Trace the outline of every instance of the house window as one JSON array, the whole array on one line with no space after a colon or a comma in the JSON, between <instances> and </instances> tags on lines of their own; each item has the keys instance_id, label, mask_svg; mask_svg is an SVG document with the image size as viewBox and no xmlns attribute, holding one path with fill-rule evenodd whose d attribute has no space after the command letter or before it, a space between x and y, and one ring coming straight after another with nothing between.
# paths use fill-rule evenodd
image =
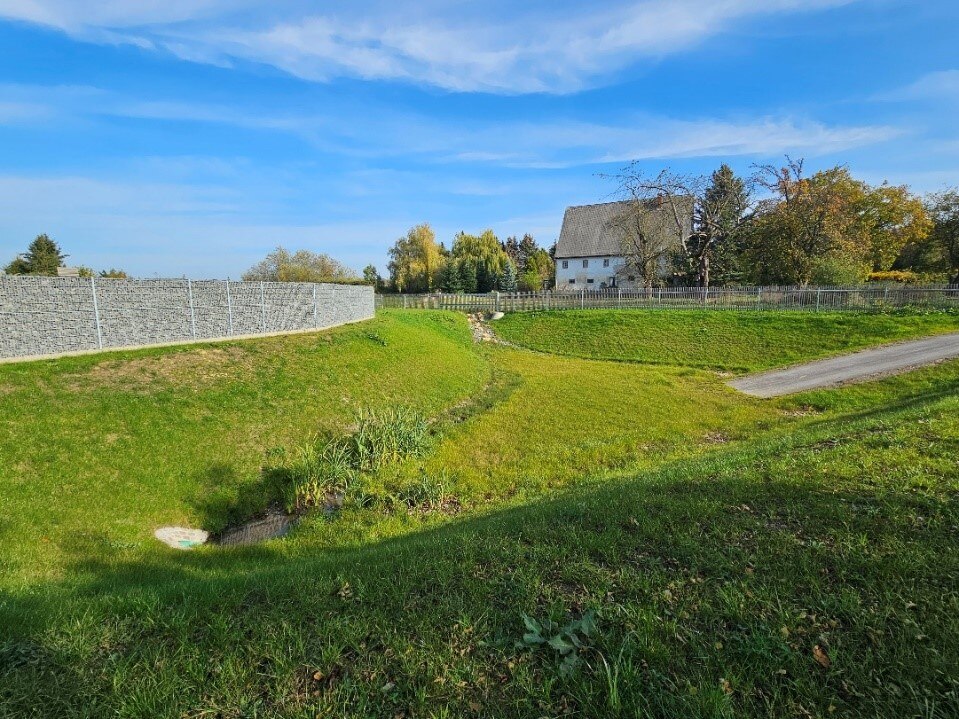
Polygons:
<instances>
[{"instance_id":1,"label":"house window","mask_svg":"<svg viewBox=\"0 0 959 719\"><path fill-rule=\"evenodd\" d=\"M607 257L603 261L603 267L609 267L610 261Z\"/></svg>"},{"instance_id":2,"label":"house window","mask_svg":"<svg viewBox=\"0 0 959 719\"><path fill-rule=\"evenodd\" d=\"M568 269L568 262L567 260L563 260L562 263L562 268L564 269Z\"/></svg>"},{"instance_id":3,"label":"house window","mask_svg":"<svg viewBox=\"0 0 959 719\"><path fill-rule=\"evenodd\" d=\"M576 283L575 279L569 279L569 284L572 285Z\"/></svg>"},{"instance_id":4,"label":"house window","mask_svg":"<svg viewBox=\"0 0 959 719\"><path fill-rule=\"evenodd\" d=\"M594 279L590 278L586 280L588 284L592 284L594 283Z\"/></svg>"},{"instance_id":5,"label":"house window","mask_svg":"<svg viewBox=\"0 0 959 719\"><path fill-rule=\"evenodd\" d=\"M583 259L583 268L588 268L588 260Z\"/></svg>"}]
</instances>

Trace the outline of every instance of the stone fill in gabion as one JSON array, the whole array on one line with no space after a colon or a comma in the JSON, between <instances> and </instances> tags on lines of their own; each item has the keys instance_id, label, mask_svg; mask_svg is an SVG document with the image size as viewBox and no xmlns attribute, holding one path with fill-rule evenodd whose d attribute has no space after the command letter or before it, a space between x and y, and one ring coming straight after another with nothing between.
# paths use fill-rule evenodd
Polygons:
<instances>
[{"instance_id":1,"label":"stone fill in gabion","mask_svg":"<svg viewBox=\"0 0 959 719\"><path fill-rule=\"evenodd\" d=\"M327 328L374 317L374 299L372 287L314 283L294 283L167 280L128 280L0 275L0 359L124 347L129 347Z\"/></svg>"}]
</instances>

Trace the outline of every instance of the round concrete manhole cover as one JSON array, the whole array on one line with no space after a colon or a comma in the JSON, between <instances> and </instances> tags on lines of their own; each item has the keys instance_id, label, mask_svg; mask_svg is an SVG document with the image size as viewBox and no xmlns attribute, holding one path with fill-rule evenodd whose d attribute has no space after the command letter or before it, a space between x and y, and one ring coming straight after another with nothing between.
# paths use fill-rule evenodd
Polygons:
<instances>
[{"instance_id":1,"label":"round concrete manhole cover","mask_svg":"<svg viewBox=\"0 0 959 719\"><path fill-rule=\"evenodd\" d=\"M154 532L154 536L162 542L173 548L186 550L202 544L206 543L209 535L206 531L198 529L187 528L175 526L161 527Z\"/></svg>"}]
</instances>

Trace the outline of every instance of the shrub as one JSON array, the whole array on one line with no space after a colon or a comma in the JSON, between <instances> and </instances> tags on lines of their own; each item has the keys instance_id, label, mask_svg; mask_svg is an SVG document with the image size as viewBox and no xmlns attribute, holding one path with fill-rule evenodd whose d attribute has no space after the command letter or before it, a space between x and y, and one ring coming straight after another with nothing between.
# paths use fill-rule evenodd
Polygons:
<instances>
[{"instance_id":1,"label":"shrub","mask_svg":"<svg viewBox=\"0 0 959 719\"><path fill-rule=\"evenodd\" d=\"M820 286L842 286L859 285L868 277L868 268L856 259L843 256L828 255L813 260L810 280L812 284Z\"/></svg>"},{"instance_id":2,"label":"shrub","mask_svg":"<svg viewBox=\"0 0 959 719\"><path fill-rule=\"evenodd\" d=\"M889 271L872 272L868 275L868 282L909 284L920 284L928 281L927 277L921 275L912 271L893 270Z\"/></svg>"}]
</instances>

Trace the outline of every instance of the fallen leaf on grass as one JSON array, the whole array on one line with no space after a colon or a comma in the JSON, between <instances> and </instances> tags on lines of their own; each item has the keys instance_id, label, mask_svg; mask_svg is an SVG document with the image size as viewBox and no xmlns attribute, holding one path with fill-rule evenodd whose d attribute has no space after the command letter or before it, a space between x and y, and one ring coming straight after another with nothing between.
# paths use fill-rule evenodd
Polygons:
<instances>
[{"instance_id":1,"label":"fallen leaf on grass","mask_svg":"<svg viewBox=\"0 0 959 719\"><path fill-rule=\"evenodd\" d=\"M813 656L816 662L824 668L828 669L831 665L831 661L829 657L819 645L815 645L813 649Z\"/></svg>"}]
</instances>

